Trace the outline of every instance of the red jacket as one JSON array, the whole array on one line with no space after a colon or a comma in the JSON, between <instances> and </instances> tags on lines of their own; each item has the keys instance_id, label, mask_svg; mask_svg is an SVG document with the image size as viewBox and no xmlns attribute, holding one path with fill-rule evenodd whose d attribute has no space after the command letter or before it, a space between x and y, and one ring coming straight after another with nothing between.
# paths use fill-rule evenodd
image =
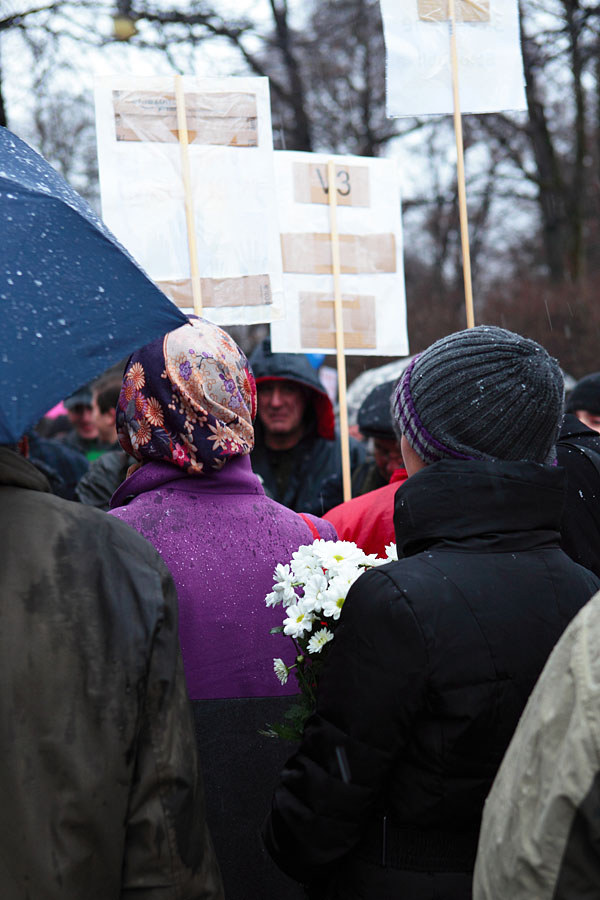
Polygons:
<instances>
[{"instance_id":1,"label":"red jacket","mask_svg":"<svg viewBox=\"0 0 600 900\"><path fill-rule=\"evenodd\" d=\"M397 489L408 477L406 470L401 467L393 473L389 483L383 487L359 496L335 507L322 517L334 525L340 540L354 541L365 553L373 553L385 557L385 546L395 541L395 535L393 519L394 511L394 497Z\"/></svg>"}]
</instances>

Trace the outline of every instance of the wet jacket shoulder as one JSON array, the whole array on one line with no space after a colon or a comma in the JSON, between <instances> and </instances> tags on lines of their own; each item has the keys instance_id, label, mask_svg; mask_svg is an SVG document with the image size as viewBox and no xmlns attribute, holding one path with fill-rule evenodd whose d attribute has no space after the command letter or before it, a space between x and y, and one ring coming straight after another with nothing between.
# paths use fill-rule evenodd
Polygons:
<instances>
[{"instance_id":1,"label":"wet jacket shoulder","mask_svg":"<svg viewBox=\"0 0 600 900\"><path fill-rule=\"evenodd\" d=\"M567 486L565 506L561 522L561 546L573 559L600 575L600 468L600 434L588 428L574 414L566 414L557 444L557 461L567 472Z\"/></svg>"},{"instance_id":2,"label":"wet jacket shoulder","mask_svg":"<svg viewBox=\"0 0 600 900\"><path fill-rule=\"evenodd\" d=\"M10 449L0 448L0 590L3 600L0 616L0 678L3 688L0 834L3 850L0 866L0 894L11 900L24 900L43 884L45 898L108 900L125 897L222 900L220 878L205 823L203 793L177 635L177 604L172 578L154 550L127 526L101 513L50 495L45 477Z\"/></svg>"},{"instance_id":3,"label":"wet jacket shoulder","mask_svg":"<svg viewBox=\"0 0 600 900\"><path fill-rule=\"evenodd\" d=\"M420 471L397 489L395 523L400 561L366 572L350 589L321 680L316 714L307 724L302 744L281 775L265 831L266 845L283 870L306 881L333 877L335 898L430 897L432 878L419 872L438 873L440 896L468 898L483 804L527 699L548 656L564 628L600 585L600 580L565 556L557 543L565 480L559 470L534 464L443 461Z\"/></svg>"}]
</instances>

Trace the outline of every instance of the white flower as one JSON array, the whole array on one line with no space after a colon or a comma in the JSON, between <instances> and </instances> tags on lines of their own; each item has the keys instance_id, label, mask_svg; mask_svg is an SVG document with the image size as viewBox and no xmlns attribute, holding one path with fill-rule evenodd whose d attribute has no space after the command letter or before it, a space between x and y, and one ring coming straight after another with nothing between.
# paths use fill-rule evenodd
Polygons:
<instances>
[{"instance_id":1,"label":"white flower","mask_svg":"<svg viewBox=\"0 0 600 900\"><path fill-rule=\"evenodd\" d=\"M273 579L275 583L292 586L292 576L290 570L290 566L288 565L277 564L274 574Z\"/></svg>"},{"instance_id":2,"label":"white flower","mask_svg":"<svg viewBox=\"0 0 600 900\"><path fill-rule=\"evenodd\" d=\"M306 605L312 612L319 613L322 608L324 594L327 589L328 583L322 571L318 574L311 575L308 579L304 587L304 595L303 600Z\"/></svg>"},{"instance_id":3,"label":"white flower","mask_svg":"<svg viewBox=\"0 0 600 900\"><path fill-rule=\"evenodd\" d=\"M309 604L305 604L303 600L299 600L297 604L287 607L287 617L284 621L284 634L288 635L294 638L302 637L306 631L312 631L313 620L312 611Z\"/></svg>"},{"instance_id":4,"label":"white flower","mask_svg":"<svg viewBox=\"0 0 600 900\"><path fill-rule=\"evenodd\" d=\"M286 665L281 658L273 658L273 666L275 674L279 680L282 685L283 685L287 682L289 674L289 669Z\"/></svg>"},{"instance_id":5,"label":"white flower","mask_svg":"<svg viewBox=\"0 0 600 900\"><path fill-rule=\"evenodd\" d=\"M351 583L346 577L340 576L336 576L330 582L325 594L322 611L324 616L331 618L335 620L339 619L342 608L351 585Z\"/></svg>"},{"instance_id":6,"label":"white flower","mask_svg":"<svg viewBox=\"0 0 600 900\"><path fill-rule=\"evenodd\" d=\"M314 555L313 545L302 545L298 550L293 553L292 558L291 567L295 577L296 582L305 583L313 574L322 573L322 567L318 557Z\"/></svg>"},{"instance_id":7,"label":"white flower","mask_svg":"<svg viewBox=\"0 0 600 900\"><path fill-rule=\"evenodd\" d=\"M398 561L397 546L395 543L391 543L385 547L386 555L386 561Z\"/></svg>"},{"instance_id":8,"label":"white flower","mask_svg":"<svg viewBox=\"0 0 600 900\"><path fill-rule=\"evenodd\" d=\"M308 653L319 653L326 644L333 639L334 636L332 632L325 628L323 628L316 632L310 639L307 646Z\"/></svg>"},{"instance_id":9,"label":"white flower","mask_svg":"<svg viewBox=\"0 0 600 900\"><path fill-rule=\"evenodd\" d=\"M297 596L294 590L294 577L290 570L290 565L277 564L274 574L274 588L272 593L268 595L266 599L267 605L277 605L280 601L285 608L297 600ZM275 595L275 600L271 598Z\"/></svg>"},{"instance_id":10,"label":"white flower","mask_svg":"<svg viewBox=\"0 0 600 900\"><path fill-rule=\"evenodd\" d=\"M365 569L379 565L388 561L387 559L383 559L379 557L375 554L365 554L363 562L361 564L361 568Z\"/></svg>"},{"instance_id":11,"label":"white flower","mask_svg":"<svg viewBox=\"0 0 600 900\"><path fill-rule=\"evenodd\" d=\"M320 561L322 568L326 570L329 576L335 576L342 570L350 566L356 567L363 563L365 556L364 552L358 548L354 542L342 541L329 541L319 540L314 542L313 546L315 555Z\"/></svg>"}]
</instances>

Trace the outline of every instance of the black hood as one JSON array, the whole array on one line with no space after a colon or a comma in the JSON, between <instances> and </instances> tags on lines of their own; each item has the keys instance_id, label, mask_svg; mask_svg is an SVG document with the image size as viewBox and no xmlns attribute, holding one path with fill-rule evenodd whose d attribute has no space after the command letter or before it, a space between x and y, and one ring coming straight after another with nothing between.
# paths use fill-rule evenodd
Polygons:
<instances>
[{"instance_id":1,"label":"black hood","mask_svg":"<svg viewBox=\"0 0 600 900\"><path fill-rule=\"evenodd\" d=\"M316 372L303 354L281 353L272 353L270 346L270 339L266 338L261 344L256 347L249 359L257 386L269 380L288 380L299 384L308 389L315 415L317 431L320 436L330 440L334 439L334 413L331 401Z\"/></svg>"}]
</instances>

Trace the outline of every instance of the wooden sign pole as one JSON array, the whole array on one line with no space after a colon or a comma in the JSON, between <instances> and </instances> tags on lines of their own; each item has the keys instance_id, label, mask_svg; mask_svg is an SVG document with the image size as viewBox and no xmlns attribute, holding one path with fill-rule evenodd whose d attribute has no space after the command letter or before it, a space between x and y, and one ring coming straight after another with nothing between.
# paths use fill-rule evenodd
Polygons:
<instances>
[{"instance_id":1,"label":"wooden sign pole","mask_svg":"<svg viewBox=\"0 0 600 900\"><path fill-rule=\"evenodd\" d=\"M456 37L456 27L455 4L454 0L448 0L448 6L450 25L450 42L453 96L454 124L457 152L457 173L460 225L467 325L468 329L474 327L474 314L471 275L470 257L464 164L464 156L462 126L460 107L458 61Z\"/></svg>"},{"instance_id":2,"label":"wooden sign pole","mask_svg":"<svg viewBox=\"0 0 600 900\"><path fill-rule=\"evenodd\" d=\"M346 368L344 348L343 314L341 288L341 267L339 237L337 225L337 205L335 163L333 159L329 159L327 167L328 199L329 203L332 264L334 283L334 305L336 340L339 409L342 470L343 496L344 502L351 499L351 484L348 419L346 386Z\"/></svg>"},{"instance_id":3,"label":"wooden sign pole","mask_svg":"<svg viewBox=\"0 0 600 900\"><path fill-rule=\"evenodd\" d=\"M194 310L197 315L202 315L202 298L199 272L195 232L195 223L190 165L188 147L188 133L182 75L175 75L175 88L179 141L180 145L185 204L191 279Z\"/></svg>"}]
</instances>

